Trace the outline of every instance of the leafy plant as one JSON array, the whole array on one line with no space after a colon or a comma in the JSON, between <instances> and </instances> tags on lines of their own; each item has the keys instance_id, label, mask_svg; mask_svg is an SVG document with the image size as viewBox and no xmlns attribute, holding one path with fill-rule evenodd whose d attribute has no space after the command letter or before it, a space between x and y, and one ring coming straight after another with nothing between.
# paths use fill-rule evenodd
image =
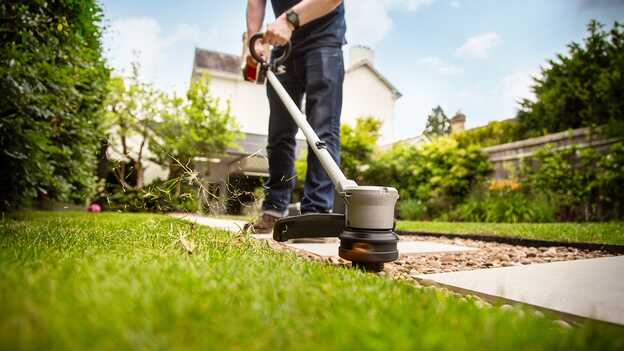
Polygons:
<instances>
[{"instance_id":1,"label":"leafy plant","mask_svg":"<svg viewBox=\"0 0 624 351\"><path fill-rule=\"evenodd\" d=\"M518 115L519 129L524 136L537 136L570 129L608 125L607 131L613 135L624 136L624 118L622 114L624 110L624 35L623 26L616 22L608 33L600 23L594 20L587 25L588 36L584 40L583 45L573 42L568 45L569 54L558 54L556 59L548 61L548 66L541 69L541 77L534 79L535 83L533 87L536 97L536 101L523 100Z\"/></svg>"},{"instance_id":2,"label":"leafy plant","mask_svg":"<svg viewBox=\"0 0 624 351\"><path fill-rule=\"evenodd\" d=\"M524 189L512 185L500 187L476 187L464 203L463 203L450 213L449 218L456 221L501 223L538 222L553 222L555 219L555 207L548 197L535 195L526 189Z\"/></svg>"},{"instance_id":3,"label":"leafy plant","mask_svg":"<svg viewBox=\"0 0 624 351\"><path fill-rule=\"evenodd\" d=\"M435 139L432 143L417 147L399 143L375 158L366 174L367 184L382 184L392 186L398 189L402 200L412 199L417 200L426 206L428 218L433 218L442 213L447 212L457 204L462 202L474 185L479 183L492 170L485 154L476 146L460 147L457 141L449 136Z\"/></svg>"},{"instance_id":4,"label":"leafy plant","mask_svg":"<svg viewBox=\"0 0 624 351\"><path fill-rule=\"evenodd\" d=\"M452 137L456 139L461 146L465 147L471 145L475 145L485 147L508 143L522 139L518 131L518 122L514 119L509 120L489 122L486 126L466 130L460 133L453 134Z\"/></svg>"},{"instance_id":5,"label":"leafy plant","mask_svg":"<svg viewBox=\"0 0 624 351\"><path fill-rule=\"evenodd\" d=\"M451 124L450 120L446 115L441 107L439 105L433 109L431 114L427 117L427 121L425 129L424 134L430 137L435 136L442 136L450 134L451 130Z\"/></svg>"},{"instance_id":6,"label":"leafy plant","mask_svg":"<svg viewBox=\"0 0 624 351\"><path fill-rule=\"evenodd\" d=\"M109 72L102 59L101 36L101 9L95 1L81 1L59 0L55 1L7 0L0 3L0 92L0 194L0 209L14 209L34 199L48 199L78 202L84 201L95 187L95 157L102 135L100 127L101 114Z\"/></svg>"},{"instance_id":7,"label":"leafy plant","mask_svg":"<svg viewBox=\"0 0 624 351\"><path fill-rule=\"evenodd\" d=\"M157 137L155 130L156 125L161 117L163 107L166 102L166 95L140 80L138 64L133 64L133 72L127 84L121 77L112 78L109 84L109 92L106 103L107 107L106 120L107 124L109 148L115 156L120 158L123 162L113 170L117 180L125 189L136 190L141 189L145 185L144 176L148 145L153 144ZM127 170L126 164L132 167ZM128 176L133 176L130 182Z\"/></svg>"},{"instance_id":8,"label":"leafy plant","mask_svg":"<svg viewBox=\"0 0 624 351\"><path fill-rule=\"evenodd\" d=\"M169 179L173 179L178 177L184 172L180 164L193 169L197 157L220 157L227 147L232 147L239 136L237 124L229 108L221 109L220 100L211 95L209 87L209 77L205 75L193 82L185 98L173 97L166 100L161 108L160 121L154 124L154 130L156 137L149 145L150 150L156 155L156 162L170 169Z\"/></svg>"},{"instance_id":9,"label":"leafy plant","mask_svg":"<svg viewBox=\"0 0 624 351\"><path fill-rule=\"evenodd\" d=\"M548 146L540 150L522 164L522 171L526 183L533 189L549 195L559 206L558 216L560 220L600 220L622 217L622 180L624 180L624 148L621 143L617 143L607 152L602 154L593 149L582 149L577 146L561 150L554 150Z\"/></svg>"}]
</instances>

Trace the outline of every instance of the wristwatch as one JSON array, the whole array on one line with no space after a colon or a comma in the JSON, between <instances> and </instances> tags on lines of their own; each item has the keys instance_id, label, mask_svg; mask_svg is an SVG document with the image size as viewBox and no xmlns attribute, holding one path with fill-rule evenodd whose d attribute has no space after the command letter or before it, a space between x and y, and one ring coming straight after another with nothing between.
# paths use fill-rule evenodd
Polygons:
<instances>
[{"instance_id":1,"label":"wristwatch","mask_svg":"<svg viewBox=\"0 0 624 351\"><path fill-rule=\"evenodd\" d=\"M299 17L297 13L293 10L289 10L286 14L286 18L288 22L292 24L295 30L298 28L299 28Z\"/></svg>"}]
</instances>

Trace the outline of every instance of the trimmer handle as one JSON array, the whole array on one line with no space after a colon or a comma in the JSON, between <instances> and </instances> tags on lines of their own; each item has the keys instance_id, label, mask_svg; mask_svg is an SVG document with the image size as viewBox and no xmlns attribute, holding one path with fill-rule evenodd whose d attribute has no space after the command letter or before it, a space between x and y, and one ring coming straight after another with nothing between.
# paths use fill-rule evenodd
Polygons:
<instances>
[{"instance_id":1,"label":"trimmer handle","mask_svg":"<svg viewBox=\"0 0 624 351\"><path fill-rule=\"evenodd\" d=\"M249 48L251 56L259 63L262 65L269 65L269 63L262 59L255 50L255 44L257 40L262 39L265 33L259 32L251 36L249 43ZM276 66L276 67L284 63L289 56L291 52L292 46L290 40L285 47L284 45L284 50L282 55L276 59L272 59L271 64Z\"/></svg>"}]
</instances>

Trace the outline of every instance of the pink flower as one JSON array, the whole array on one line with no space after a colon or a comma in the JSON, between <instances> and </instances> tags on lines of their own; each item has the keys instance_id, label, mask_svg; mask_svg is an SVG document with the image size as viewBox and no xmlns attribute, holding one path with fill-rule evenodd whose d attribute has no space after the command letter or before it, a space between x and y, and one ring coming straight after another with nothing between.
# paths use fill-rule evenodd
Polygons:
<instances>
[{"instance_id":1,"label":"pink flower","mask_svg":"<svg viewBox=\"0 0 624 351\"><path fill-rule=\"evenodd\" d=\"M88 212L99 213L101 212L101 206L96 203L92 203L87 209Z\"/></svg>"}]
</instances>

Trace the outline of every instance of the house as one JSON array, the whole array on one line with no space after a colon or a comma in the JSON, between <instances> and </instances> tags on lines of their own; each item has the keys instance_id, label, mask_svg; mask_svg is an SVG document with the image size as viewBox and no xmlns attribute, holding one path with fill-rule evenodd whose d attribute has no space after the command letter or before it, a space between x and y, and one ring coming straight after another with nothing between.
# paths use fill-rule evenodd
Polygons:
<instances>
[{"instance_id":1,"label":"house","mask_svg":"<svg viewBox=\"0 0 624 351\"><path fill-rule=\"evenodd\" d=\"M217 159L210 159L203 163L200 170L208 183L218 185L220 198L225 201L230 191L227 187L234 182L243 181L249 186L260 186L260 177L268 176L268 163L266 157L266 146L269 112L265 86L242 80L240 56L196 48L194 57L191 80L194 81L206 73L210 76L210 90L212 95L219 98L224 107L228 104L244 136L238 146L227 150L225 155ZM375 67L373 50L363 46L352 46L349 51L349 62L345 70L345 79L343 89L343 108L341 118L342 123L354 125L357 118L363 116L372 116L381 120L382 126L379 145L394 142L394 121L395 101L401 97L401 93ZM306 149L304 138L298 135L298 155Z\"/></svg>"}]
</instances>

